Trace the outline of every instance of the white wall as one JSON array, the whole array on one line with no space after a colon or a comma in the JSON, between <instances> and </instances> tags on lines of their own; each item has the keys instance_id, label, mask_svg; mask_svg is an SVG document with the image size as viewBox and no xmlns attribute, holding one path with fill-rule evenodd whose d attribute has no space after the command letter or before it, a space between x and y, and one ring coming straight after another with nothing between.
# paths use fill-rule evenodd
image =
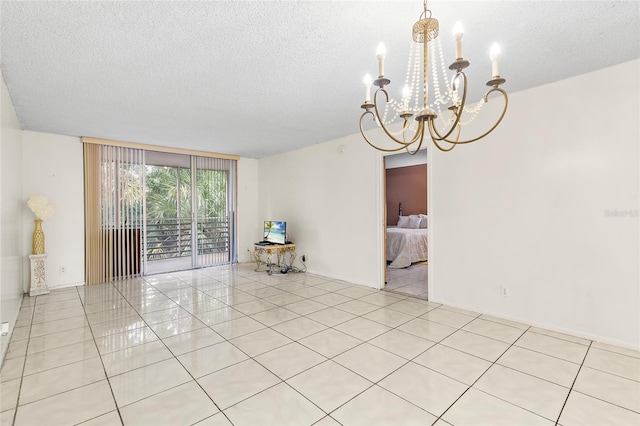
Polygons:
<instances>
[{"instance_id":1,"label":"white wall","mask_svg":"<svg viewBox=\"0 0 640 426\"><path fill-rule=\"evenodd\" d=\"M511 95L510 106L504 122L487 138L445 154L430 148L430 292L434 301L625 346L640 347L640 300L638 260L638 172L639 60ZM308 255L308 271L375 287L382 282L382 182L380 154L368 147L359 134L259 160L259 218L285 220L299 254ZM630 211L634 217L607 217L607 211ZM486 107L488 115L498 103L492 99ZM501 285L509 289L507 298L500 295ZM620 85L620 76L627 76Z\"/></svg>"},{"instance_id":2,"label":"white wall","mask_svg":"<svg viewBox=\"0 0 640 426\"><path fill-rule=\"evenodd\" d=\"M84 284L84 195L83 172L83 149L79 138L43 133L25 131L23 147L24 163L24 202L21 221L24 231L23 267L25 272L24 285L27 292L29 275L28 266L28 255L31 249L31 238L34 228L33 215L26 205L29 196L41 194L56 204L56 213L48 220L43 222L46 242L46 251L49 255L48 262L49 284L50 288ZM254 231L259 233L257 186L257 160L241 158L238 162L238 184L237 197L239 261L244 262L251 260L245 248L255 241ZM66 273L60 273L61 266L65 268Z\"/></svg>"},{"instance_id":3,"label":"white wall","mask_svg":"<svg viewBox=\"0 0 640 426\"><path fill-rule=\"evenodd\" d=\"M22 228L21 224L22 206L22 154L21 150L22 136L22 130L7 88L3 78L0 72L1 83L1 107L0 112L1 120L0 143L0 291L0 318L2 323L8 322L11 332L6 336L1 337L1 345L0 360L4 359L10 337L15 324L23 294L22 283L23 279L22 270Z\"/></svg>"},{"instance_id":4,"label":"white wall","mask_svg":"<svg viewBox=\"0 0 640 426\"><path fill-rule=\"evenodd\" d=\"M430 263L432 300L625 346L640 347L640 317L638 213L639 151L639 64L638 60L511 95L509 110L501 126L484 140L443 153L433 150L430 154ZM630 216L608 217L607 211L628 211ZM500 296L501 285L508 289L508 297Z\"/></svg>"},{"instance_id":5,"label":"white wall","mask_svg":"<svg viewBox=\"0 0 640 426\"><path fill-rule=\"evenodd\" d=\"M238 262L248 262L252 261L251 255L249 250L253 248L253 243L260 240L261 231L261 224L258 212L258 160L254 159L240 158L237 164L238 175L237 184L237 220Z\"/></svg>"},{"instance_id":6,"label":"white wall","mask_svg":"<svg viewBox=\"0 0 640 426\"><path fill-rule=\"evenodd\" d=\"M51 218L42 222L45 235L45 252L49 255L47 260L48 286L52 288L84 284L84 194L83 171L83 149L79 138L37 132L23 131L23 199L22 224L24 231L23 243L24 271L24 292L29 290L29 256L32 246L31 241L34 228L34 215L25 203L33 195L43 195L56 205L56 211ZM60 272L61 267L65 267L65 273Z\"/></svg>"},{"instance_id":7,"label":"white wall","mask_svg":"<svg viewBox=\"0 0 640 426\"><path fill-rule=\"evenodd\" d=\"M444 154L432 149L430 156L431 295L433 300L628 346L640 347L640 296L638 282L638 217L606 217L606 210L638 210L638 60L633 62L512 95L506 120L489 138ZM359 134L256 161L242 159L238 166L239 259L260 235L262 220L277 218L286 221L299 255L307 254L309 271L374 287L382 283L382 155L365 144ZM24 131L24 185L22 219L24 230L22 257L28 254L34 218L24 203L29 196L42 192L58 205L57 213L44 224L50 263L50 279L60 285L83 278L83 274L75 275L73 261L83 263L83 227L82 148L76 138ZM2 167L2 220L5 224L5 129L3 112ZM56 276L58 266L67 266L67 282ZM509 287L509 297L499 296L499 286ZM5 254L3 250L2 288L5 283ZM257 180L257 196L251 184ZM64 253L68 241L71 253ZM5 229L1 228L4 249Z\"/></svg>"},{"instance_id":8,"label":"white wall","mask_svg":"<svg viewBox=\"0 0 640 426\"><path fill-rule=\"evenodd\" d=\"M304 254L307 258L308 272L315 273L377 288L381 285L383 268L382 237L382 192L381 188L382 164L381 154L364 143L359 134L259 160L259 220L285 220L291 240L295 243L298 257ZM255 239L260 238L260 234L256 234Z\"/></svg>"},{"instance_id":9,"label":"white wall","mask_svg":"<svg viewBox=\"0 0 640 426\"><path fill-rule=\"evenodd\" d=\"M398 154L393 154L386 156L386 160L385 165L386 169L391 169L396 168L407 167L416 165L427 164L427 149L423 148L418 152L416 154L412 155L406 152Z\"/></svg>"}]
</instances>

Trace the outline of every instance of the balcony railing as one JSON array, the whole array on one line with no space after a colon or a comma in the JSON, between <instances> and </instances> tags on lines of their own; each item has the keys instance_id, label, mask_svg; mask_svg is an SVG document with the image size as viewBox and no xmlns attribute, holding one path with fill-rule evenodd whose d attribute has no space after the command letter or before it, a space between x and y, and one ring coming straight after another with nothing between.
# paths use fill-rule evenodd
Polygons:
<instances>
[{"instance_id":1,"label":"balcony railing","mask_svg":"<svg viewBox=\"0 0 640 426\"><path fill-rule=\"evenodd\" d=\"M147 235L147 249L146 254L148 260L156 260L183 257L190 257L192 253L192 222L190 218L172 218L170 219L147 219L146 231ZM228 217L211 217L207 218L199 218L197 226L197 246L199 255L229 252L229 224Z\"/></svg>"},{"instance_id":2,"label":"balcony railing","mask_svg":"<svg viewBox=\"0 0 640 426\"><path fill-rule=\"evenodd\" d=\"M212 217L199 219L197 227L198 229L197 239L198 243L198 253L201 255L205 254L228 253L230 248L229 222L228 217Z\"/></svg>"}]
</instances>

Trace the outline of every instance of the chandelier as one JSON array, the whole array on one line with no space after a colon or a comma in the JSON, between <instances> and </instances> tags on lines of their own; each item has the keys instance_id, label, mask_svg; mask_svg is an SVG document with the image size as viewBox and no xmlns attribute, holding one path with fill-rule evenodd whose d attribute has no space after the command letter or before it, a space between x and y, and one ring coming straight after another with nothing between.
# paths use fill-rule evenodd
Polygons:
<instances>
[{"instance_id":1,"label":"chandelier","mask_svg":"<svg viewBox=\"0 0 640 426\"><path fill-rule=\"evenodd\" d=\"M386 87L391 82L384 74L385 50L383 44L379 44L377 53L379 77L373 82L368 73L364 81L366 92L365 102L360 106L365 110L359 120L361 134L369 145L378 150L386 152L394 152L404 150L413 155L420 150L427 132L436 147L442 151L450 151L457 145L470 143L483 138L493 131L502 121L508 105L508 94L498 86L507 81L499 75L498 59L500 55L500 50L497 44L493 44L490 51L490 57L492 64L492 77L486 84L490 88L479 102L473 105L467 105L467 77L463 70L469 66L469 62L463 58L462 51L463 28L459 21L454 27L453 33L456 46L456 59L448 68L455 72L451 80L447 79L439 33L439 25L427 7L427 1L424 0L424 11L413 27L413 48L410 54L406 80L400 101L390 99ZM462 126L468 124L476 118L492 93L501 94L504 102L503 108L498 118L485 133L467 140L460 140ZM363 128L363 120L370 114L373 120L395 144L392 148L383 148L375 145L367 136ZM434 102L429 103L429 44L436 50L431 58ZM391 126L398 118L402 119L402 126L399 131L391 132ZM378 87L371 101L371 83ZM418 104L419 91L422 84L422 105ZM435 60L438 53L440 64ZM413 96L414 104L409 104ZM423 51L420 56L420 43ZM420 83L420 70L423 77ZM441 79L447 83L441 85Z\"/></svg>"}]
</instances>

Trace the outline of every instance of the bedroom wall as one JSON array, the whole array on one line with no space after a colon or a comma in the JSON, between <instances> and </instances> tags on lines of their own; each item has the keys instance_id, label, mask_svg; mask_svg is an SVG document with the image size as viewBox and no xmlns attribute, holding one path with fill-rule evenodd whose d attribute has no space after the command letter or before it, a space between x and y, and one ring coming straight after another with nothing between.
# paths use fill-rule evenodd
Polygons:
<instances>
[{"instance_id":1,"label":"bedroom wall","mask_svg":"<svg viewBox=\"0 0 640 426\"><path fill-rule=\"evenodd\" d=\"M444 153L433 150L430 154L430 272L431 298L435 301L625 346L640 347L640 316L638 196L639 170L639 60L513 94L505 120L490 136L479 142ZM500 296L500 286L508 290L508 297Z\"/></svg>"},{"instance_id":2,"label":"bedroom wall","mask_svg":"<svg viewBox=\"0 0 640 426\"><path fill-rule=\"evenodd\" d=\"M387 221L387 225L396 225L399 217L399 204L402 203L403 213L404 216L415 214L427 214L427 164L386 169L386 199Z\"/></svg>"},{"instance_id":3,"label":"bedroom wall","mask_svg":"<svg viewBox=\"0 0 640 426\"><path fill-rule=\"evenodd\" d=\"M23 295L22 246L22 233L21 220L23 199L22 194L22 153L21 148L23 132L5 82L0 71L1 87L0 98L0 120L1 124L0 133L0 282L0 319L2 323L9 322L10 333L0 338L0 362L4 360L8 345L18 314Z\"/></svg>"},{"instance_id":4,"label":"bedroom wall","mask_svg":"<svg viewBox=\"0 0 640 426\"><path fill-rule=\"evenodd\" d=\"M359 134L260 159L258 164L259 184L259 220L285 220L291 240L295 243L298 257L306 255L309 272L378 288L382 282L383 265L382 234L384 224L382 190L382 156L363 142ZM298 260L295 266L302 266Z\"/></svg>"}]
</instances>

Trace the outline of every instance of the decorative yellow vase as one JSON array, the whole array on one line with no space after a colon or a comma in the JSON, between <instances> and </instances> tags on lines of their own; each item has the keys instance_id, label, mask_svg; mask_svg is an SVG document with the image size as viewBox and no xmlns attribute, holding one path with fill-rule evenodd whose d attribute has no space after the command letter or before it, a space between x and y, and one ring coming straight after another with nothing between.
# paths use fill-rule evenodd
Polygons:
<instances>
[{"instance_id":1,"label":"decorative yellow vase","mask_svg":"<svg viewBox=\"0 0 640 426\"><path fill-rule=\"evenodd\" d=\"M42 227L42 219L35 219L35 229L33 234L32 243L32 254L36 255L45 253L45 238L44 233Z\"/></svg>"}]
</instances>

